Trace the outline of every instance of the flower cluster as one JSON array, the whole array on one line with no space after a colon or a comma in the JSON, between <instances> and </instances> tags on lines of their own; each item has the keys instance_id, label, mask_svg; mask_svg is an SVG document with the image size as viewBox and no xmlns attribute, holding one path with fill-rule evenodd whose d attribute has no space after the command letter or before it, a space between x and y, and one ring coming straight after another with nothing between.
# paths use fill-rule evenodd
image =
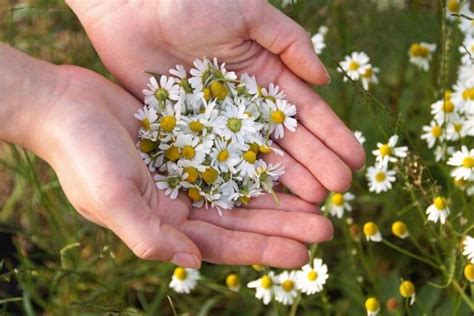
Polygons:
<instances>
[{"instance_id":1,"label":"flower cluster","mask_svg":"<svg viewBox=\"0 0 474 316\"><path fill-rule=\"evenodd\" d=\"M347 77L354 81L360 80L364 89L369 91L369 85L378 83L378 79L376 75L379 71L378 67L373 67L367 54L363 52L353 52L350 56L346 56L344 60L339 63L338 72L344 72L348 77L344 76L344 83L349 79Z\"/></svg>"},{"instance_id":2,"label":"flower cluster","mask_svg":"<svg viewBox=\"0 0 474 316\"><path fill-rule=\"evenodd\" d=\"M207 59L197 59L189 75L182 65L170 70L171 76L151 77L147 89L143 90L145 106L134 115L141 123L138 146L144 160L151 172L158 171L155 180L158 188L174 199L180 190L185 190L195 207L210 206L219 209L229 209L236 205L245 204L252 198L267 192L273 194L273 186L284 172L284 168L278 163L268 165L261 157L272 152L281 155L281 151L272 146L271 136L276 139L284 137L285 129L294 132L297 128L296 107L286 101L284 92L271 83L268 88L261 88L254 77L243 73L239 80L236 74L225 69L224 64L219 65L216 59L212 62Z\"/></svg>"},{"instance_id":3,"label":"flower cluster","mask_svg":"<svg viewBox=\"0 0 474 316\"><path fill-rule=\"evenodd\" d=\"M325 39L328 29L326 26L323 25L319 27L318 32L311 37L311 40L315 51L318 55L322 53L322 52L326 46Z\"/></svg>"},{"instance_id":4,"label":"flower cluster","mask_svg":"<svg viewBox=\"0 0 474 316\"><path fill-rule=\"evenodd\" d=\"M409 61L416 66L425 71L429 71L429 63L432 59L432 55L436 49L436 45L423 42L418 43L414 43L410 46L408 56L409 54Z\"/></svg>"}]
</instances>

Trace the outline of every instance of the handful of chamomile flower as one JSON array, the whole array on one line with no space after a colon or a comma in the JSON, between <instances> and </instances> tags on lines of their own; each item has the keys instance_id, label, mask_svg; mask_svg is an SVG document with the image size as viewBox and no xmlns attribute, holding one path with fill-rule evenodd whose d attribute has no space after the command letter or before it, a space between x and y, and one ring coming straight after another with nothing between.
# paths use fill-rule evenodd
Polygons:
<instances>
[{"instance_id":1,"label":"handful of chamomile flower","mask_svg":"<svg viewBox=\"0 0 474 316\"><path fill-rule=\"evenodd\" d=\"M297 126L296 107L285 100L285 93L272 83L268 88L263 88L258 85L255 77L244 74L239 79L235 73L225 69L225 65L205 58L195 60L194 66L189 73L180 65L170 71L170 76L153 75L149 80L148 88L143 90L145 104L134 116L141 121L138 146L142 157L151 172L158 172L154 177L157 187L165 192L170 198L175 199L180 191L184 191L192 202L194 207L214 207L221 210L248 203L250 199L266 193L274 195L273 187L285 170L280 163L266 163L262 157L271 153L282 155L283 153L272 145L271 137L275 139L284 137L286 130L294 132Z\"/></svg>"}]
</instances>

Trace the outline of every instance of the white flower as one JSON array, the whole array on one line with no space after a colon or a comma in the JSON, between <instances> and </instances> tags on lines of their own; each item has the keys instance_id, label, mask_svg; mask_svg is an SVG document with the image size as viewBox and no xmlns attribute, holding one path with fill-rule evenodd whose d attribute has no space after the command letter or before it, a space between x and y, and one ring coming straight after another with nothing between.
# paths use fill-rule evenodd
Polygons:
<instances>
[{"instance_id":1,"label":"white flower","mask_svg":"<svg viewBox=\"0 0 474 316\"><path fill-rule=\"evenodd\" d=\"M144 99L144 103L153 107L158 108L160 104L164 104L168 100L175 100L175 101L179 99L180 87L176 83L175 78L169 77L162 75L160 78L160 82L159 84L154 76L150 77L148 85L148 89L143 89Z\"/></svg>"},{"instance_id":2,"label":"white flower","mask_svg":"<svg viewBox=\"0 0 474 316\"><path fill-rule=\"evenodd\" d=\"M256 289L256 298L262 300L264 305L268 305L271 302L273 295L275 285L278 281L277 277L276 277L272 271L256 280L252 281L247 284L247 287Z\"/></svg>"},{"instance_id":3,"label":"white flower","mask_svg":"<svg viewBox=\"0 0 474 316\"><path fill-rule=\"evenodd\" d=\"M468 18L462 17L461 19L460 17L460 22L459 26L460 30L466 35L469 36L474 36L474 20ZM465 11L461 13L467 16L472 18L474 15L470 10L465 10Z\"/></svg>"},{"instance_id":4,"label":"white flower","mask_svg":"<svg viewBox=\"0 0 474 316\"><path fill-rule=\"evenodd\" d=\"M432 204L427 208L426 212L428 216L428 220L437 223L439 220L443 225L446 221L446 219L450 212L446 199L443 197L439 196L433 199L433 204Z\"/></svg>"},{"instance_id":5,"label":"white flower","mask_svg":"<svg viewBox=\"0 0 474 316\"><path fill-rule=\"evenodd\" d=\"M297 287L297 280L295 271L287 272L289 271L284 271L278 275L279 285L275 286L274 293L275 291L275 300L285 305L292 305L294 301L298 294Z\"/></svg>"},{"instance_id":6,"label":"white flower","mask_svg":"<svg viewBox=\"0 0 474 316\"><path fill-rule=\"evenodd\" d=\"M372 84L376 84L379 82L377 76L375 75L379 72L379 68L373 66L369 64L362 67L362 73L360 78L362 83L362 85L365 90L369 90L369 85Z\"/></svg>"},{"instance_id":7,"label":"white flower","mask_svg":"<svg viewBox=\"0 0 474 316\"><path fill-rule=\"evenodd\" d=\"M171 282L168 286L178 293L183 293L188 294L195 288L200 277L199 270L177 267L174 271Z\"/></svg>"},{"instance_id":8,"label":"white flower","mask_svg":"<svg viewBox=\"0 0 474 316\"><path fill-rule=\"evenodd\" d=\"M378 242L382 241L382 236L376 224L372 222L366 222L363 227L363 231L366 237L366 240L369 241Z\"/></svg>"},{"instance_id":9,"label":"white flower","mask_svg":"<svg viewBox=\"0 0 474 316\"><path fill-rule=\"evenodd\" d=\"M474 264L474 238L470 236L465 236L467 237L463 240L463 244L464 248L463 251L463 255L467 256L471 263Z\"/></svg>"},{"instance_id":10,"label":"white flower","mask_svg":"<svg viewBox=\"0 0 474 316\"><path fill-rule=\"evenodd\" d=\"M459 52L463 55L461 60L464 65L463 66L472 64L474 56L474 37L471 35L467 35L464 40L462 44L459 48Z\"/></svg>"},{"instance_id":11,"label":"white flower","mask_svg":"<svg viewBox=\"0 0 474 316\"><path fill-rule=\"evenodd\" d=\"M437 101L431 105L431 113L434 117L436 121L440 124L451 121L459 117L458 110L456 106L452 101L450 92L446 92L443 100Z\"/></svg>"},{"instance_id":12,"label":"white flower","mask_svg":"<svg viewBox=\"0 0 474 316\"><path fill-rule=\"evenodd\" d=\"M365 143L366 139L365 137L361 131L354 131L354 135L361 145L363 145Z\"/></svg>"},{"instance_id":13,"label":"white flower","mask_svg":"<svg viewBox=\"0 0 474 316\"><path fill-rule=\"evenodd\" d=\"M300 271L297 271L297 287L303 294L311 295L316 293L322 291L324 285L329 276L328 273L328 269L326 264L324 264L322 260L318 258L315 258L312 265L307 264L302 267Z\"/></svg>"},{"instance_id":14,"label":"white flower","mask_svg":"<svg viewBox=\"0 0 474 316\"><path fill-rule=\"evenodd\" d=\"M210 77L210 68L211 62L206 58L202 59L195 59L194 64L195 68L190 69L190 74L193 76L189 80L190 84L194 90L194 92L198 94L202 92L204 85L208 83L207 81Z\"/></svg>"},{"instance_id":15,"label":"white flower","mask_svg":"<svg viewBox=\"0 0 474 316\"><path fill-rule=\"evenodd\" d=\"M468 64L467 62L459 67L457 76L458 78L458 83L462 83L467 86L474 86L474 52L471 56L465 55L470 58Z\"/></svg>"},{"instance_id":16,"label":"white flower","mask_svg":"<svg viewBox=\"0 0 474 316\"><path fill-rule=\"evenodd\" d=\"M381 164L387 166L389 162L396 162L400 158L404 158L407 156L408 148L405 146L395 147L398 141L398 135L394 135L389 138L389 142L385 144L379 143L377 145L378 149L371 152L376 156L376 161Z\"/></svg>"},{"instance_id":17,"label":"white flower","mask_svg":"<svg viewBox=\"0 0 474 316\"><path fill-rule=\"evenodd\" d=\"M140 137L150 139L155 141L158 135L157 131L159 127L157 120L158 119L158 115L155 109L146 106L136 112L134 115L135 118L141 121L141 127L139 131Z\"/></svg>"},{"instance_id":18,"label":"white flower","mask_svg":"<svg viewBox=\"0 0 474 316\"><path fill-rule=\"evenodd\" d=\"M474 85L470 85L466 82L459 82L453 87L454 91L451 95L453 103L459 108L459 112L468 114L469 115L474 115Z\"/></svg>"},{"instance_id":19,"label":"white flower","mask_svg":"<svg viewBox=\"0 0 474 316\"><path fill-rule=\"evenodd\" d=\"M457 180L461 179L466 180L474 180L474 149L468 150L467 146L462 146L461 150L454 153L448 160L447 164L453 166L457 167L452 171L451 175Z\"/></svg>"},{"instance_id":20,"label":"white flower","mask_svg":"<svg viewBox=\"0 0 474 316\"><path fill-rule=\"evenodd\" d=\"M421 135L421 139L425 140L427 142L428 148L432 148L435 144L438 141L442 141L444 138L443 130L442 126L438 125L435 121L431 121L429 125L422 128L425 133Z\"/></svg>"},{"instance_id":21,"label":"white flower","mask_svg":"<svg viewBox=\"0 0 474 316\"><path fill-rule=\"evenodd\" d=\"M345 59L339 63L339 66L346 72L347 76L353 80L358 80L365 72L368 65L370 61L368 56L363 52L354 52L349 56L345 56ZM347 77L344 77L343 81L347 81ZM340 68L338 68L338 72L342 72Z\"/></svg>"},{"instance_id":22,"label":"white flower","mask_svg":"<svg viewBox=\"0 0 474 316\"><path fill-rule=\"evenodd\" d=\"M436 44L432 44L421 42L412 44L409 50L409 61L421 69L425 71L429 71L429 63L432 58L432 54L436 49Z\"/></svg>"},{"instance_id":23,"label":"white flower","mask_svg":"<svg viewBox=\"0 0 474 316\"><path fill-rule=\"evenodd\" d=\"M240 161L241 151L248 146L242 147L244 148L239 148L237 144L229 143L223 139L219 138L215 140L214 146L211 153L211 165L223 172L232 171L230 172L235 172L235 167Z\"/></svg>"},{"instance_id":24,"label":"white flower","mask_svg":"<svg viewBox=\"0 0 474 316\"><path fill-rule=\"evenodd\" d=\"M297 126L297 122L294 117L296 114L296 109L295 105L290 104L284 100L276 100L276 104L270 100L267 100L266 103L267 107L266 116L270 123L270 133L274 132L275 139L282 138L284 137L284 126L291 132L295 132Z\"/></svg>"},{"instance_id":25,"label":"white flower","mask_svg":"<svg viewBox=\"0 0 474 316\"><path fill-rule=\"evenodd\" d=\"M165 190L165 194L170 196L171 199L176 199L180 189L183 187L184 181L186 178L182 168L176 166L170 169L175 171L172 174L165 176L158 174L155 175L154 178L156 185L158 189Z\"/></svg>"},{"instance_id":26,"label":"white flower","mask_svg":"<svg viewBox=\"0 0 474 316\"><path fill-rule=\"evenodd\" d=\"M324 35L320 33L315 33L311 38L312 43L315 51L318 55L322 53L322 52L326 46L325 41L325 37Z\"/></svg>"},{"instance_id":27,"label":"white flower","mask_svg":"<svg viewBox=\"0 0 474 316\"><path fill-rule=\"evenodd\" d=\"M273 193L273 187L277 182L280 177L285 173L285 169L281 165L280 163L272 164L267 165L265 161L261 159L257 161L256 168L256 176L264 191L268 193Z\"/></svg>"},{"instance_id":28,"label":"white flower","mask_svg":"<svg viewBox=\"0 0 474 316\"><path fill-rule=\"evenodd\" d=\"M369 191L372 192L378 193L387 191L392 188L392 183L396 181L396 172L392 170L387 170L387 165L376 164L376 165L368 168L366 176L369 183Z\"/></svg>"},{"instance_id":29,"label":"white flower","mask_svg":"<svg viewBox=\"0 0 474 316\"><path fill-rule=\"evenodd\" d=\"M268 89L263 87L261 90L261 93L264 99L268 99L274 102L276 102L276 100L281 100L285 99L286 95L285 95L284 91L280 90L279 86L272 83L271 82L268 88Z\"/></svg>"},{"instance_id":30,"label":"white flower","mask_svg":"<svg viewBox=\"0 0 474 316\"><path fill-rule=\"evenodd\" d=\"M445 160L447 155L449 155L453 153L454 151L454 147L450 146L446 146L448 145L444 143L443 144L436 146L434 152L435 155L435 159L437 162Z\"/></svg>"},{"instance_id":31,"label":"white flower","mask_svg":"<svg viewBox=\"0 0 474 316\"><path fill-rule=\"evenodd\" d=\"M336 192L331 195L328 205L328 209L331 215L334 216L338 218L342 218L344 211L348 211L348 212L352 211L352 206L348 203L354 199L354 195L352 193L348 192L342 193L338 193Z\"/></svg>"},{"instance_id":32,"label":"white flower","mask_svg":"<svg viewBox=\"0 0 474 316\"><path fill-rule=\"evenodd\" d=\"M457 15L461 15L462 14L470 17L473 15L469 15L469 3L463 0L447 0L446 3L446 14L448 19L451 20L458 19ZM466 18L462 18L463 20Z\"/></svg>"},{"instance_id":33,"label":"white flower","mask_svg":"<svg viewBox=\"0 0 474 316\"><path fill-rule=\"evenodd\" d=\"M470 133L469 129L469 123L460 118L457 119L453 121L448 123L447 130L446 129L447 139L451 141L456 141L465 137Z\"/></svg>"}]
</instances>

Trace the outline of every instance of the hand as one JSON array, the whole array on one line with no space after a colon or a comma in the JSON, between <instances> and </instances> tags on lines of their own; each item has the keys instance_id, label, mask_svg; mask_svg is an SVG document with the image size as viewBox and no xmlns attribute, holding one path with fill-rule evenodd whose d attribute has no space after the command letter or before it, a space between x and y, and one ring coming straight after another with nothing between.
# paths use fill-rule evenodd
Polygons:
<instances>
[{"instance_id":1,"label":"hand","mask_svg":"<svg viewBox=\"0 0 474 316\"><path fill-rule=\"evenodd\" d=\"M293 192L309 202L318 202L324 199L327 190L342 192L348 189L352 178L351 169L361 168L365 159L364 151L351 132L320 97L306 83L323 84L329 79L326 71L314 52L308 35L299 25L266 2L259 0L216 0L96 1L66 0L80 19L107 68L137 97L142 98L141 92L148 79L145 70L165 74L178 63L190 67L194 58L217 57L220 62L227 62L227 69L254 74L263 86L271 82L278 84L287 94L288 100L297 105L300 125L295 133L288 133L276 143L287 153L282 161L288 171L280 180ZM268 160L280 160L280 157L270 156Z\"/></svg>"},{"instance_id":2,"label":"hand","mask_svg":"<svg viewBox=\"0 0 474 316\"><path fill-rule=\"evenodd\" d=\"M202 260L218 263L237 264L261 264L282 267L299 267L307 261L308 252L303 243L324 241L332 237L332 227L329 221L318 214L314 206L291 195L279 194L280 204L274 209L268 209L272 202L270 197L255 199L247 209L236 209L220 217L215 210L192 209L187 198L171 200L156 189L153 179L136 150L134 137L137 133L139 122L132 116L141 105L135 98L117 86L98 75L85 69L69 66L54 66L34 60L7 47L0 45L0 61L6 80L0 82L0 92L12 91L19 86L23 89L14 95L0 94L0 136L9 141L21 144L35 152L49 162L56 172L65 193L78 212L88 219L115 232L136 255L144 259L171 261L181 266L197 268Z\"/></svg>"}]
</instances>

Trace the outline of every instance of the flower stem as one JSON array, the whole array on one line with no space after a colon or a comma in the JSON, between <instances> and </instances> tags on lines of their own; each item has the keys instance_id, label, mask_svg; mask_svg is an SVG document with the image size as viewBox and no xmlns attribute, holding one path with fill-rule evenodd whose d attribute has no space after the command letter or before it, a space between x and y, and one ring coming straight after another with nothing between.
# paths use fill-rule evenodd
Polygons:
<instances>
[{"instance_id":1,"label":"flower stem","mask_svg":"<svg viewBox=\"0 0 474 316\"><path fill-rule=\"evenodd\" d=\"M405 250L398 246L384 239L382 239L382 242L386 245L393 249L398 251L408 256L425 263L433 267L438 270L443 270L431 261L427 259L412 253L406 250Z\"/></svg>"},{"instance_id":2,"label":"flower stem","mask_svg":"<svg viewBox=\"0 0 474 316\"><path fill-rule=\"evenodd\" d=\"M469 298L461 287L459 283L455 280L453 280L452 283L457 292L459 293L461 297L468 306L470 308L471 312L474 311L474 301Z\"/></svg>"}]
</instances>

